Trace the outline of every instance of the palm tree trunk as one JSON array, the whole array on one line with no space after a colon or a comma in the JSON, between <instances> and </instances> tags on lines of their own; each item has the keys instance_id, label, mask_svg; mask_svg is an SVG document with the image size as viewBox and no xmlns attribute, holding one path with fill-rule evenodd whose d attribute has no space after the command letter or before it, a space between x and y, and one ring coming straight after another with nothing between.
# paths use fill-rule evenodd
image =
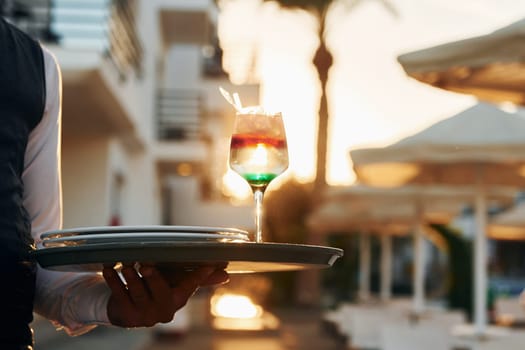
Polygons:
<instances>
[{"instance_id":1,"label":"palm tree trunk","mask_svg":"<svg viewBox=\"0 0 525 350\"><path fill-rule=\"evenodd\" d=\"M318 119L317 150L316 173L311 200L311 208L315 208L319 201L322 193L327 184L326 176L328 132L329 118L326 88L329 70L333 62L332 55L328 50L324 41L324 15L319 14L319 18L320 28L319 32L320 44L314 57L313 62L317 70L321 84L321 95ZM297 299L299 303L314 306L318 306L321 294L321 276L319 271L314 270L300 272L298 282ZM324 239L315 233L309 232L307 238L307 243L314 245L322 245Z\"/></svg>"},{"instance_id":2,"label":"palm tree trunk","mask_svg":"<svg viewBox=\"0 0 525 350\"><path fill-rule=\"evenodd\" d=\"M314 57L313 62L317 70L321 86L321 95L318 119L317 151L316 174L314 186L314 193L319 193L323 190L327 183L326 174L327 159L328 139L328 132L329 118L327 98L326 88L329 70L333 62L332 56L325 44L323 32L324 30L324 17L320 21L320 33L319 31L320 44Z\"/></svg>"},{"instance_id":3,"label":"palm tree trunk","mask_svg":"<svg viewBox=\"0 0 525 350\"><path fill-rule=\"evenodd\" d=\"M317 136L317 152L316 173L314 187L314 193L320 193L326 185L326 172L328 145L328 123L329 119L328 108L328 100L326 94L326 85L328 81L328 72L332 63L332 56L322 39L313 61L319 75L319 79L321 83L321 99L319 108L319 112Z\"/></svg>"}]
</instances>

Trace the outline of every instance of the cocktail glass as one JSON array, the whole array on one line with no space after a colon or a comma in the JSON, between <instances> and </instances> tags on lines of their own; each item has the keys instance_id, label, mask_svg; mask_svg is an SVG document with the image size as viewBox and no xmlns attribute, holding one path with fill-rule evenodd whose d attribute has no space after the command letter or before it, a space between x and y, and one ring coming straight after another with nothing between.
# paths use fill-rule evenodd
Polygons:
<instances>
[{"instance_id":1,"label":"cocktail glass","mask_svg":"<svg viewBox=\"0 0 525 350\"><path fill-rule=\"evenodd\" d=\"M229 163L231 168L248 182L254 194L255 206L255 242L259 243L263 241L262 233L263 199L265 191L270 182L284 172L288 167L289 161L285 129L281 113L266 112L262 107L246 107L236 113L233 132L231 139Z\"/></svg>"}]
</instances>

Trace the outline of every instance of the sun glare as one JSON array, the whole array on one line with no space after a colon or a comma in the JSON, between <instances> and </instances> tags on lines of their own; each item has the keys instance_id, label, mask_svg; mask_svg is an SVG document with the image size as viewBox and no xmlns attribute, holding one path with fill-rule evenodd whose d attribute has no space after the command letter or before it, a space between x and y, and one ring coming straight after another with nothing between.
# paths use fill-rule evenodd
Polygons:
<instances>
[{"instance_id":1,"label":"sun glare","mask_svg":"<svg viewBox=\"0 0 525 350\"><path fill-rule=\"evenodd\" d=\"M246 180L229 168L224 176L223 175L222 182L223 183L222 190L224 195L229 198L233 198L239 200L246 200L252 196L252 191Z\"/></svg>"},{"instance_id":2,"label":"sun glare","mask_svg":"<svg viewBox=\"0 0 525 350\"><path fill-rule=\"evenodd\" d=\"M456 39L480 34L515 15L504 10L492 19L480 20L473 16L466 22L464 14L453 10L457 5L456 1L446 0L444 2L426 3L416 8L410 1L396 1L396 10L404 15L397 19L379 2L365 1L350 10L343 6L330 15L329 32L325 39L334 59L329 75L327 90L330 122L327 164L327 182L333 185L352 184L355 178L349 154L350 149L365 147L383 147L470 106L476 102L471 96L451 93L409 79L396 59L400 54ZM314 17L304 12L284 10L274 3L257 0L232 1L222 9L219 30L224 49L227 70L239 83L251 73L260 82L260 102L269 109L282 111L288 139L290 171L301 183L315 178L317 122L321 89L312 59L318 46L317 23Z\"/></svg>"},{"instance_id":3,"label":"sun glare","mask_svg":"<svg viewBox=\"0 0 525 350\"><path fill-rule=\"evenodd\" d=\"M262 144L258 144L253 154L253 157L249 160L248 164L252 166L266 166L268 162L268 153L266 147Z\"/></svg>"},{"instance_id":4,"label":"sun glare","mask_svg":"<svg viewBox=\"0 0 525 350\"><path fill-rule=\"evenodd\" d=\"M217 316L229 318L233 318L248 319L262 316L262 308L259 306L254 304L249 297L243 295L231 294L225 294L223 295L214 295L211 300L211 305L212 307L211 311L214 316Z\"/></svg>"}]
</instances>

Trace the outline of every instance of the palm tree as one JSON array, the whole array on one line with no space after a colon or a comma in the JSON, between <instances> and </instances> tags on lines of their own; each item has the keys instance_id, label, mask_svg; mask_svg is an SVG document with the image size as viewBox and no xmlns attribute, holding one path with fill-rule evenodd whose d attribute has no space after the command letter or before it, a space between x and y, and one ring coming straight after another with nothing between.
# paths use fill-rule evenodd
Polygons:
<instances>
[{"instance_id":1,"label":"palm tree","mask_svg":"<svg viewBox=\"0 0 525 350\"><path fill-rule=\"evenodd\" d=\"M328 74L333 62L332 56L325 43L325 37L326 15L331 4L338 0L265 0L279 3L282 8L293 9L300 9L305 10L315 15L319 23L318 34L320 43L313 59L313 62L317 70L321 85L321 89L322 93L320 102L318 124L317 149L316 174L314 184L314 193L320 193L326 184L327 140L328 142L328 126L329 118L326 91L326 86L328 79Z\"/></svg>"},{"instance_id":2,"label":"palm tree","mask_svg":"<svg viewBox=\"0 0 525 350\"><path fill-rule=\"evenodd\" d=\"M326 89L329 71L333 61L332 55L326 45L325 41L327 34L327 14L330 7L333 3L338 2L344 3L348 12L361 3L368 0L263 0L267 2L277 2L282 8L289 9L301 9L309 12L315 15L319 24L318 30L319 46L314 56L313 61L319 76L322 91L318 117L317 150L316 175L313 188L314 193L320 193L327 184L326 175L328 135L329 116ZM374 0L379 2L393 15L397 17L397 11L388 0ZM318 199L314 197L314 202Z\"/></svg>"},{"instance_id":3,"label":"palm tree","mask_svg":"<svg viewBox=\"0 0 525 350\"><path fill-rule=\"evenodd\" d=\"M336 2L341 2L346 6L346 10L350 11L365 0L263 0L277 2L282 8L289 9L298 9L305 10L315 15L319 24L318 29L319 45L313 59L313 63L317 70L321 85L321 95L318 116L316 174L312 190L311 203L313 207L318 203L320 195L327 184L326 173L327 159L329 118L326 88L330 68L333 62L333 58L326 44L327 31L328 27L327 19L327 15L331 5ZM318 271L303 271L299 276L299 290L307 289L309 292L305 299L298 294L299 302L310 304L314 304L318 303L320 292L320 275ZM380 2L387 10L395 16L397 16L396 10L389 2L389 0L374 0ZM306 239L308 244L318 244L320 238L309 235Z\"/></svg>"}]
</instances>

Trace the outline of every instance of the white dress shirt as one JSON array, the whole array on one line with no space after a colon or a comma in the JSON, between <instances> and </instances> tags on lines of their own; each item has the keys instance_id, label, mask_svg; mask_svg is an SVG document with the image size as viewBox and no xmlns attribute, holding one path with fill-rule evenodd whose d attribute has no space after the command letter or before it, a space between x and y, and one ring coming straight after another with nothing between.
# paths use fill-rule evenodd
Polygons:
<instances>
[{"instance_id":1,"label":"white dress shirt","mask_svg":"<svg viewBox=\"0 0 525 350\"><path fill-rule=\"evenodd\" d=\"M25 188L24 195L24 205L28 212L32 223L32 235L37 245L41 244L40 234L48 231L62 228L62 203L60 157L61 131L61 75L56 59L47 49L43 48L45 66L46 88L46 100L43 118L29 136L25 157L24 169L22 177ZM78 335L86 332L100 324L109 324L106 310L110 292L102 277L98 274L57 272L38 267L36 284L35 311L50 320L58 327L63 327L66 332L71 335Z\"/></svg>"}]
</instances>

